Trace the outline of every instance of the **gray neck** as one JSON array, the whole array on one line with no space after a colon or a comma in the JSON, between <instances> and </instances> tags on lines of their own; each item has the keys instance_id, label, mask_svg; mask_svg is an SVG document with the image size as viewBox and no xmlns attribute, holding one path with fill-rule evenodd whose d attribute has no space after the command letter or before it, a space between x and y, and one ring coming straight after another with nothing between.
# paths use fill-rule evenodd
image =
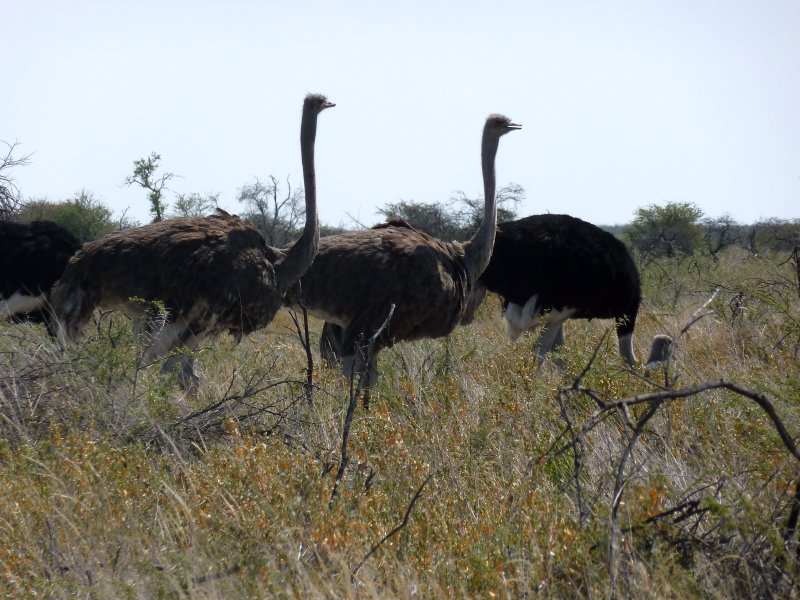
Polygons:
<instances>
[{"instance_id":1,"label":"gray neck","mask_svg":"<svg viewBox=\"0 0 800 600\"><path fill-rule=\"evenodd\" d=\"M304 182L304 191L306 206L306 214L305 223L302 235L289 249L284 259L276 268L276 274L277 284L280 290L284 291L299 279L312 263L318 249L319 233L317 211L314 154L314 150L318 113L309 107L304 105L301 127L301 152Z\"/></svg>"},{"instance_id":2,"label":"gray neck","mask_svg":"<svg viewBox=\"0 0 800 600\"><path fill-rule=\"evenodd\" d=\"M488 265L492 254L495 236L497 219L496 202L496 190L495 159L499 143L499 137L492 135L485 129L483 135L481 156L485 201L484 214L479 229L471 239L465 243L465 261L473 281L481 275Z\"/></svg>"}]
</instances>

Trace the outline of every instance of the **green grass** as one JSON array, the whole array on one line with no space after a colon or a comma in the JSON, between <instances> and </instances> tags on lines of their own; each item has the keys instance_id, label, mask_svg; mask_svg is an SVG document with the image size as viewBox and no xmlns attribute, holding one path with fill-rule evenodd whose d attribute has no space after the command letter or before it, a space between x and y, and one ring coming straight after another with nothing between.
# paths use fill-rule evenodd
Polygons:
<instances>
[{"instance_id":1,"label":"green grass","mask_svg":"<svg viewBox=\"0 0 800 600\"><path fill-rule=\"evenodd\" d=\"M797 538L784 542L799 466L782 444L771 421L754 402L730 392L715 390L663 404L643 428L628 461L617 514L617 549L609 569L615 477L631 432L625 421L641 418L648 406L630 406L628 416L611 410L570 448L568 444L599 408L587 395L568 389L601 348L581 383L607 402L659 390L663 372L648 380L624 368L606 322L567 322L565 348L540 369L530 352L531 336L512 344L506 338L496 297L488 299L475 322L446 339L399 345L381 356L381 376L369 413L357 408L349 440L350 460L336 498L330 502L340 455L349 384L333 371L315 363L313 406L304 397L305 356L287 313L236 347L225 338L200 352L197 365L204 385L194 398L183 393L154 365L141 365L141 352L126 320L105 316L80 347L62 354L36 325L0 325L0 589L8 597L162 598L609 597L614 584L623 598L708 598L796 596ZM718 288L707 315L680 338L670 374L677 389L723 378L769 397L792 436L800 432L799 302L790 267L779 257L752 258L732 251L720 261L683 259L643 266L644 301L634 340L641 359L654 333L676 334ZM355 569L378 541L399 525L421 485L407 523ZM311 322L313 345L321 324Z\"/></svg>"}]
</instances>

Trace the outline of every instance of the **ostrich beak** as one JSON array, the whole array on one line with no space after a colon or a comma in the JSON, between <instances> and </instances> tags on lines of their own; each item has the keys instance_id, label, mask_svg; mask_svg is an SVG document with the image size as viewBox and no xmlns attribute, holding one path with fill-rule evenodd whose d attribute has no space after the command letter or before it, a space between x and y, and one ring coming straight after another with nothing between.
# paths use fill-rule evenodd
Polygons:
<instances>
[{"instance_id":1,"label":"ostrich beak","mask_svg":"<svg viewBox=\"0 0 800 600\"><path fill-rule=\"evenodd\" d=\"M323 105L323 110L328 108L335 107L336 105L336 104L327 100L326 99Z\"/></svg>"},{"instance_id":2,"label":"ostrich beak","mask_svg":"<svg viewBox=\"0 0 800 600\"><path fill-rule=\"evenodd\" d=\"M522 126L521 124L511 123L506 126L506 128L509 130L517 130L522 128Z\"/></svg>"}]
</instances>

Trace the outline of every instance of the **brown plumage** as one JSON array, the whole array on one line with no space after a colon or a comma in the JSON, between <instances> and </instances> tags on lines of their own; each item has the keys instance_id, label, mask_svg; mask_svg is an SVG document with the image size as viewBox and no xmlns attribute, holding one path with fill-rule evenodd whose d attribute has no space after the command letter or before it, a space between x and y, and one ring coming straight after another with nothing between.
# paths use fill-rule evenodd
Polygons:
<instances>
[{"instance_id":1,"label":"brown plumage","mask_svg":"<svg viewBox=\"0 0 800 600\"><path fill-rule=\"evenodd\" d=\"M96 307L119 310L133 316L151 316L162 306L167 310L163 325L152 330L144 359L153 360L179 347L193 349L204 339L228 331L237 338L267 325L277 312L286 289L301 275L312 261L318 242L318 230L313 156L317 116L324 109L334 105L321 95L308 95L304 102L301 137L306 204L306 221L302 237L287 250L272 249L252 224L221 211L211 216L172 219L109 235L89 244L71 260L53 292L53 308L59 323L59 337L65 342L77 342ZM186 387L197 386L191 357L173 358L164 366L167 371L181 361L180 383Z\"/></svg>"},{"instance_id":2,"label":"brown plumage","mask_svg":"<svg viewBox=\"0 0 800 600\"><path fill-rule=\"evenodd\" d=\"M440 337L449 334L462 320L470 317L472 289L478 277L488 264L494 240L496 221L495 177L494 164L500 136L519 127L504 116L492 115L487 119L482 138L482 164L485 198L484 217L478 232L466 243L446 242L419 231L402 221L392 221L367 230L321 238L318 253L312 265L300 280L301 288L295 285L287 294L285 304L298 309L303 302L310 313L325 320L323 344L329 344L333 352L324 350L322 355L331 360L343 359L343 373L348 376L363 370L363 357L357 357L355 347L360 335L368 337L377 331L388 315L391 304L395 305L394 314L374 346L376 352L399 341ZM368 387L373 385L376 379L375 356L369 367Z\"/></svg>"}]
</instances>

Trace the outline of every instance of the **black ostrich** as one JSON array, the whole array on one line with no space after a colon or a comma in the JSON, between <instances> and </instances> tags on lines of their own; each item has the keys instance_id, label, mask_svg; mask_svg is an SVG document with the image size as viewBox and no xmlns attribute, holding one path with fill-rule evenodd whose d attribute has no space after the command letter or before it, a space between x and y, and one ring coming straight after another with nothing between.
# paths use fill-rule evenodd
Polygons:
<instances>
[{"instance_id":1,"label":"black ostrich","mask_svg":"<svg viewBox=\"0 0 800 600\"><path fill-rule=\"evenodd\" d=\"M501 296L510 339L515 340L524 332L542 325L544 329L532 347L541 361L551 349L564 344L562 324L569 318L615 318L620 354L631 366L636 363L632 339L641 298L639 273L633 260L624 244L612 234L592 224L568 215L543 214L499 224L490 264L478 280L485 288Z\"/></svg>"},{"instance_id":2,"label":"black ostrich","mask_svg":"<svg viewBox=\"0 0 800 600\"><path fill-rule=\"evenodd\" d=\"M81 247L79 240L65 228L51 221L36 221L26 224L0 220L0 319L29 320L39 322L44 321L50 330L50 324L48 306L51 288L61 276L69 260Z\"/></svg>"}]
</instances>

